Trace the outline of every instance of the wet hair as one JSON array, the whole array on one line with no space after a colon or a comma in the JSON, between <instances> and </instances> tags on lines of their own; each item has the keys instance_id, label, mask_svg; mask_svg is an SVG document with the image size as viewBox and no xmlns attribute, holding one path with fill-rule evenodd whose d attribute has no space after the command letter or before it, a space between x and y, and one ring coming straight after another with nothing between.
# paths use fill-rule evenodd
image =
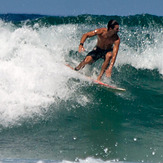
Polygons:
<instances>
[{"instance_id":1,"label":"wet hair","mask_svg":"<svg viewBox=\"0 0 163 163\"><path fill-rule=\"evenodd\" d=\"M115 25L119 25L119 23L115 20L110 20L107 25L108 31L111 27L111 29L114 29Z\"/></svg>"}]
</instances>

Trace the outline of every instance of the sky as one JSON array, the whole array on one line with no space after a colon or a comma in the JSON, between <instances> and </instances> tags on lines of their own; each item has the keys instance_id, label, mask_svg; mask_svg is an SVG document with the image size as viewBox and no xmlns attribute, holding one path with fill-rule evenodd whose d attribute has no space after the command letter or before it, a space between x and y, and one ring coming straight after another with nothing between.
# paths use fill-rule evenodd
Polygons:
<instances>
[{"instance_id":1,"label":"sky","mask_svg":"<svg viewBox=\"0 0 163 163\"><path fill-rule=\"evenodd\" d=\"M14 13L39 14L45 15L66 16L74 16L83 14L104 15L114 15L125 16L139 14L146 14L146 13L159 16L163 16L163 0L0 0L0 14Z\"/></svg>"}]
</instances>

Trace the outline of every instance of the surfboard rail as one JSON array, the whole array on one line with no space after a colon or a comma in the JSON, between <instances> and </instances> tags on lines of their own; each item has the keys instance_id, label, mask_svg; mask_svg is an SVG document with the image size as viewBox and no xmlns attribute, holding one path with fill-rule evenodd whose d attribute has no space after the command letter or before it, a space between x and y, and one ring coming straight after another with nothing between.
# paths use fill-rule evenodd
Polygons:
<instances>
[{"instance_id":1,"label":"surfboard rail","mask_svg":"<svg viewBox=\"0 0 163 163\"><path fill-rule=\"evenodd\" d=\"M127 91L123 88L120 88L107 84L97 80L93 80L93 82L99 84L108 88L109 88L121 91Z\"/></svg>"},{"instance_id":2,"label":"surfboard rail","mask_svg":"<svg viewBox=\"0 0 163 163\"><path fill-rule=\"evenodd\" d=\"M90 77L85 76L88 78L94 83L100 85L101 86L105 86L103 87L108 88L112 90L122 91L126 91L126 89L122 88L118 88L118 87L107 84L97 80L93 79ZM73 70L74 70L74 68L68 64L65 64L66 66Z\"/></svg>"}]
</instances>

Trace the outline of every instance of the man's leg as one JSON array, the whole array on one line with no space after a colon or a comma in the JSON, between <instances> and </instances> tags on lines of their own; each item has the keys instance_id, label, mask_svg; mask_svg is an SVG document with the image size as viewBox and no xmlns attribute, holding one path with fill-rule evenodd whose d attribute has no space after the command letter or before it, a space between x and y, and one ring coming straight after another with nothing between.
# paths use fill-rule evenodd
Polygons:
<instances>
[{"instance_id":1,"label":"man's leg","mask_svg":"<svg viewBox=\"0 0 163 163\"><path fill-rule=\"evenodd\" d=\"M88 56L76 67L75 68L76 72L77 71L85 67L85 65L93 62L93 60L92 56Z\"/></svg>"},{"instance_id":2,"label":"man's leg","mask_svg":"<svg viewBox=\"0 0 163 163\"><path fill-rule=\"evenodd\" d=\"M112 52L108 52L105 57L105 60L103 64L102 65L101 71L97 79L97 80L101 80L101 78L107 68L112 57Z\"/></svg>"}]
</instances>

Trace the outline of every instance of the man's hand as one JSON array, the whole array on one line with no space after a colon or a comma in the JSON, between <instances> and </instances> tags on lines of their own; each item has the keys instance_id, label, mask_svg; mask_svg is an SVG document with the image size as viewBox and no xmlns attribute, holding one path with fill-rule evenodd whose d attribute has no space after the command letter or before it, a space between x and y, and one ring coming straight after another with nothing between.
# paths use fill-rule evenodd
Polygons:
<instances>
[{"instance_id":1,"label":"man's hand","mask_svg":"<svg viewBox=\"0 0 163 163\"><path fill-rule=\"evenodd\" d=\"M78 53L79 52L80 53L85 51L84 47L81 45L79 45Z\"/></svg>"}]
</instances>

